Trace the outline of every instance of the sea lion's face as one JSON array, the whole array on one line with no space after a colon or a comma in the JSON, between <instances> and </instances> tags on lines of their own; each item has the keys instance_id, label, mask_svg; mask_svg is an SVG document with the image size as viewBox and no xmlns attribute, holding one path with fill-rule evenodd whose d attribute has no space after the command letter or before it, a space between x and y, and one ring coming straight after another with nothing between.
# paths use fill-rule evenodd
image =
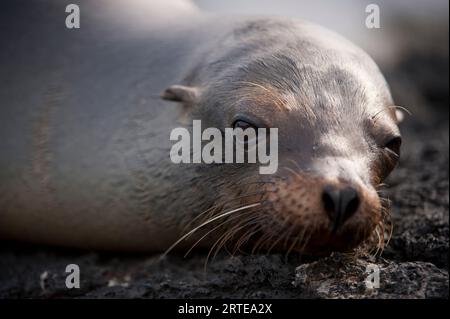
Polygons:
<instances>
[{"instance_id":1,"label":"sea lion's face","mask_svg":"<svg viewBox=\"0 0 450 319\"><path fill-rule=\"evenodd\" d=\"M225 222L218 243L228 243L234 251L249 246L253 252L260 249L289 251L295 250L310 254L326 254L332 251L348 251L376 233L381 241L384 237L384 224L387 213L384 199L380 198L379 190L383 181L396 165L399 157L401 140L395 112L389 91L379 71L367 57L356 57L354 62L347 60L336 63L303 63L301 52L288 48L269 55L262 55L230 70L204 88L194 107L193 117L202 120L205 127L278 128L279 169L274 175L259 175L258 164L220 166L220 179L215 186L218 196L214 205L219 208L217 212L211 211L203 221L228 211L239 210L228 217L229 223Z\"/></svg>"}]
</instances>

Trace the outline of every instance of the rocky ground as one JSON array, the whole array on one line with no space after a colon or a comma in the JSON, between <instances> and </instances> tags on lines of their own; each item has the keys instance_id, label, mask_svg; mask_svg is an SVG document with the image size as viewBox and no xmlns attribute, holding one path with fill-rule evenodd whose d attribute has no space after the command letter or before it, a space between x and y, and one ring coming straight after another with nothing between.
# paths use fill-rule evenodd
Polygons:
<instances>
[{"instance_id":1,"label":"rocky ground","mask_svg":"<svg viewBox=\"0 0 450 319\"><path fill-rule=\"evenodd\" d=\"M397 101L411 105L413 116L407 117L402 127L404 145L401 163L389 180L390 187L387 192L393 203L392 216L394 231L392 239L381 257L375 258L367 256L355 257L350 255L336 254L329 257L314 260L290 256L287 261L282 255L229 257L225 255L220 256L204 270L205 255L197 254L185 259L180 256L170 256L161 261L158 256L112 254L65 250L53 248L28 246L9 243L0 243L0 298L64 298L69 297L94 298L302 298L448 298L449 290L448 270L449 264L449 138L448 113L448 31L444 43L447 49L429 52L419 48L408 53L394 69L385 70ZM65 287L66 265L74 263L81 268L81 288L69 290ZM380 288L368 289L364 281L367 276L366 270L367 264L376 264L380 270Z\"/></svg>"}]
</instances>

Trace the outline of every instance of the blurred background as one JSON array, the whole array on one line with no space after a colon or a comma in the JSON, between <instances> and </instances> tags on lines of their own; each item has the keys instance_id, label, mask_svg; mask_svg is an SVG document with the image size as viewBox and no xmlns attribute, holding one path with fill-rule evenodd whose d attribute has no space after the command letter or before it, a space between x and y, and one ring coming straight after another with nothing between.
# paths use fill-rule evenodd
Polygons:
<instances>
[{"instance_id":1,"label":"blurred background","mask_svg":"<svg viewBox=\"0 0 450 319\"><path fill-rule=\"evenodd\" d=\"M379 65L391 86L397 104L407 107L418 117L428 121L434 120L426 109L430 107L439 108L439 112L448 113L448 96L449 78L448 74L449 4L448 0L347 0L343 1L331 0L310 1L306 0L248 0L244 1L236 0L221 1L209 0L194 0L195 4L205 11L222 14L239 15L263 15L289 17L304 19L326 27L343 35L367 51ZM366 27L365 22L367 16L366 7L370 4L377 4L380 9L380 29L370 29Z\"/></svg>"}]
</instances>

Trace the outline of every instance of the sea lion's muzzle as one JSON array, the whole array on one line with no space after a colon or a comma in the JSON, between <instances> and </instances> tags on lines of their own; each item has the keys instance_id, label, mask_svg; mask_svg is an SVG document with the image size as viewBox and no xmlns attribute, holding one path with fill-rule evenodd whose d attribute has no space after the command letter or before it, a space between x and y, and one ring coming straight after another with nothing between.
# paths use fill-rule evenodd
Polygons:
<instances>
[{"instance_id":1,"label":"sea lion's muzzle","mask_svg":"<svg viewBox=\"0 0 450 319\"><path fill-rule=\"evenodd\" d=\"M269 232L278 232L280 236L289 237L286 241L286 247L278 247L284 251L293 245L293 249L309 254L326 254L332 251L348 251L354 248L369 237L382 219L382 210L378 193L368 186L356 184L342 179L332 179L298 173L278 183L275 191L268 195L268 199L271 203L271 212L272 218L276 219L277 226L272 228Z\"/></svg>"}]
</instances>

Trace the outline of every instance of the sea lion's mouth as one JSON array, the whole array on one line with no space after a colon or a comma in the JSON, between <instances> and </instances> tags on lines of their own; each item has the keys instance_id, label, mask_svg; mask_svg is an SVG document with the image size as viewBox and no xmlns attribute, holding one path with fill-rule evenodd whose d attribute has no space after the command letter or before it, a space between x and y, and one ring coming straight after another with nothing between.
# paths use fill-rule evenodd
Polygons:
<instances>
[{"instance_id":1,"label":"sea lion's mouth","mask_svg":"<svg viewBox=\"0 0 450 319\"><path fill-rule=\"evenodd\" d=\"M253 237L242 250L253 253L258 252L267 252L265 253L275 252L288 254L292 252L308 255L320 256L323 255L328 255L333 252L347 252L351 251L357 247L371 236L376 226L371 220L364 222L354 222L341 228L340 230L334 231L327 225L316 227L309 225L287 225L282 228L268 227L253 236ZM245 232L240 236L245 236ZM234 246L232 242L230 246Z\"/></svg>"},{"instance_id":2,"label":"sea lion's mouth","mask_svg":"<svg viewBox=\"0 0 450 319\"><path fill-rule=\"evenodd\" d=\"M242 228L240 232L233 232L234 225L231 227L223 229L218 235L212 237L212 242L219 243L219 245L207 246L205 248L211 251L216 251L222 248L226 251L233 255L237 253L252 254L265 253L263 254L278 253L287 255L297 253L297 254L313 256L325 256L335 252L349 252L353 250L370 237L373 232L373 228L369 221L363 225L350 225L337 232L333 232L328 228L306 228L301 225L286 225L282 228L278 228L272 224L264 223L255 227Z\"/></svg>"}]
</instances>

